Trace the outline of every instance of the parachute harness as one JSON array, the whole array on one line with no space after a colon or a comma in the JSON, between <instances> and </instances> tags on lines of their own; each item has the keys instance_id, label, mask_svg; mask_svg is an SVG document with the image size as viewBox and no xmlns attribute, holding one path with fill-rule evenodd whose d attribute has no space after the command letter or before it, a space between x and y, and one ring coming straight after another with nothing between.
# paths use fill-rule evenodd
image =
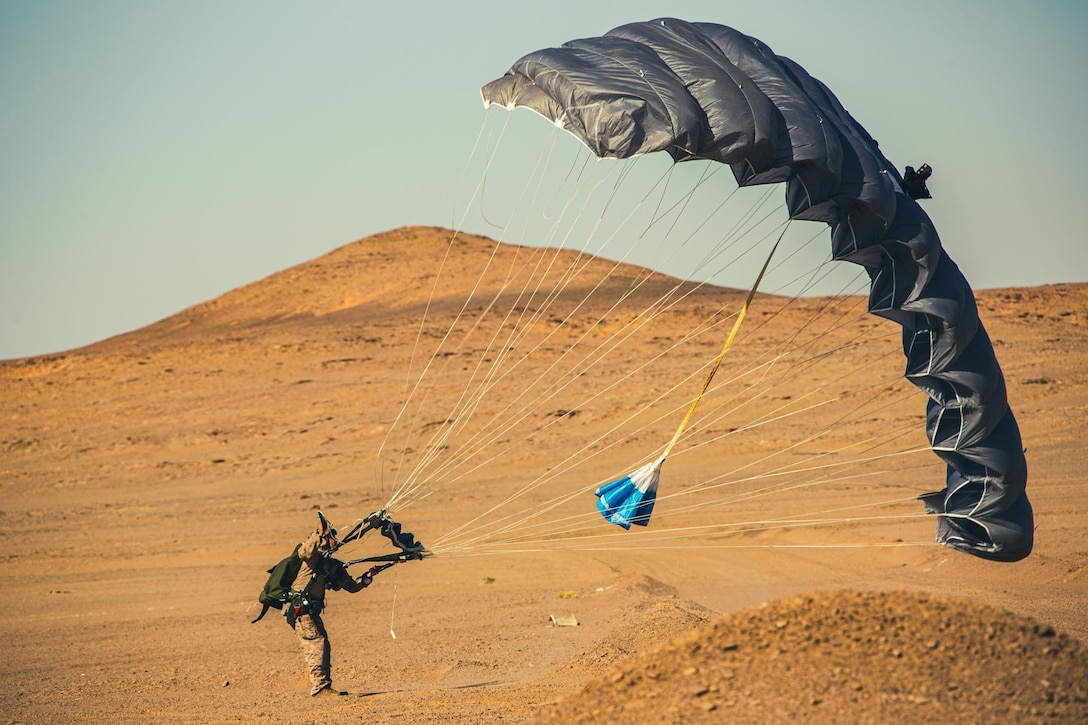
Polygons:
<instances>
[{"instance_id":1,"label":"parachute harness","mask_svg":"<svg viewBox=\"0 0 1088 725\"><path fill-rule=\"evenodd\" d=\"M395 553L359 558L345 562L345 567L363 563L375 564L370 571L371 576L402 562L418 560L434 555L409 532L404 531L402 525L391 518L385 509L380 509L354 524L347 534L337 543L335 548L339 548L348 543L362 539L364 535L373 530L377 530L399 550Z\"/></svg>"}]
</instances>

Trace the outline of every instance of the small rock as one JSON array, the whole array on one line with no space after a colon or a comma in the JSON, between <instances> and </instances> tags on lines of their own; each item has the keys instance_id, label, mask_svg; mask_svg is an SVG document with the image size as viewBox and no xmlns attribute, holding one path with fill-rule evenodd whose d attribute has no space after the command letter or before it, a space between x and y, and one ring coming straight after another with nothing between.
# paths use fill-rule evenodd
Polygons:
<instances>
[{"instance_id":1,"label":"small rock","mask_svg":"<svg viewBox=\"0 0 1088 725\"><path fill-rule=\"evenodd\" d=\"M1052 637L1056 634L1054 629L1052 626L1044 624L1036 624L1033 629L1036 635L1042 637Z\"/></svg>"}]
</instances>

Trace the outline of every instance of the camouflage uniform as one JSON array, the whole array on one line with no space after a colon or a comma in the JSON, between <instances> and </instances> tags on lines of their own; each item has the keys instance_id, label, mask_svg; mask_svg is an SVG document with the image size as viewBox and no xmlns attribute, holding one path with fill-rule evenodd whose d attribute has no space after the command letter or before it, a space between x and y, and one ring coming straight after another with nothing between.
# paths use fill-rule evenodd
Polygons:
<instances>
[{"instance_id":1,"label":"camouflage uniform","mask_svg":"<svg viewBox=\"0 0 1088 725\"><path fill-rule=\"evenodd\" d=\"M297 554L302 560L302 566L291 589L305 593L310 602L320 602L317 612L298 615L293 625L301 647L311 683L311 696L332 687L331 675L330 644L320 612L323 608L326 585L355 593L365 588L365 584L352 578L345 569L340 569L334 580L326 581L321 553L325 546L321 531L315 531L301 544ZM290 609L290 605L284 609L286 615Z\"/></svg>"}]
</instances>

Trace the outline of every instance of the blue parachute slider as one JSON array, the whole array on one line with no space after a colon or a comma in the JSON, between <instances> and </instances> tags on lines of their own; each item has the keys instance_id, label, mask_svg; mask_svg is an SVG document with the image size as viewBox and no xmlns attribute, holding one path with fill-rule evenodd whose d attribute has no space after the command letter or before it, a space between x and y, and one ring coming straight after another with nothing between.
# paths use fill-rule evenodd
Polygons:
<instances>
[{"instance_id":1,"label":"blue parachute slider","mask_svg":"<svg viewBox=\"0 0 1088 725\"><path fill-rule=\"evenodd\" d=\"M632 524L647 526L655 503L659 480L660 470L664 460L663 456L656 460L621 478L599 487L594 495L598 497L597 508L605 519L628 530Z\"/></svg>"}]
</instances>

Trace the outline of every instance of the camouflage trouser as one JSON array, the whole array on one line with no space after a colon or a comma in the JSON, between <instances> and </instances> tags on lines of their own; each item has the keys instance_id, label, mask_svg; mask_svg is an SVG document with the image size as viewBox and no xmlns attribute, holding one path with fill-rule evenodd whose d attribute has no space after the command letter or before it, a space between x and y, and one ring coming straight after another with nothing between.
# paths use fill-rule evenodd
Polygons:
<instances>
[{"instance_id":1,"label":"camouflage trouser","mask_svg":"<svg viewBox=\"0 0 1088 725\"><path fill-rule=\"evenodd\" d=\"M311 686L311 694L315 694L325 688L331 686L331 669L330 646L325 628L319 614L303 614L297 618L294 628L300 644L308 670Z\"/></svg>"}]
</instances>

